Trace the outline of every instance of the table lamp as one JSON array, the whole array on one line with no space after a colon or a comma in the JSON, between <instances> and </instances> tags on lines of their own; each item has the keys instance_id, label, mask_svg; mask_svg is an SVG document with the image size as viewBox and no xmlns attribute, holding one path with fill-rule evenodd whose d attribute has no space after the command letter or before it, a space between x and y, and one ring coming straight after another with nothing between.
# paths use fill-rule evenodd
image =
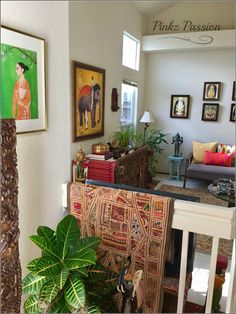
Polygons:
<instances>
[{"instance_id":1,"label":"table lamp","mask_svg":"<svg viewBox=\"0 0 236 314\"><path fill-rule=\"evenodd\" d=\"M149 126L149 123L153 123L154 121L154 119L150 111L148 110L146 111L144 111L142 118L140 120L141 123L145 123L144 130L144 144L145 142L145 135L146 131Z\"/></svg>"}]
</instances>

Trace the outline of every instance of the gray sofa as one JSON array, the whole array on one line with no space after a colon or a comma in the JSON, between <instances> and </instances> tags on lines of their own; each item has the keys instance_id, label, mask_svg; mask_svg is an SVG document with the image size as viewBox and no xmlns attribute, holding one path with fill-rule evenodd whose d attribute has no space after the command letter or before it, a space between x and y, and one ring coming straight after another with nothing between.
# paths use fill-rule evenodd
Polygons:
<instances>
[{"instance_id":1,"label":"gray sofa","mask_svg":"<svg viewBox=\"0 0 236 314\"><path fill-rule=\"evenodd\" d=\"M200 163L192 163L193 156L191 153L186 159L185 174L183 186L185 189L186 185L187 178L192 178L213 181L220 178L226 178L235 181L235 167L228 167L211 165L207 165Z\"/></svg>"}]
</instances>

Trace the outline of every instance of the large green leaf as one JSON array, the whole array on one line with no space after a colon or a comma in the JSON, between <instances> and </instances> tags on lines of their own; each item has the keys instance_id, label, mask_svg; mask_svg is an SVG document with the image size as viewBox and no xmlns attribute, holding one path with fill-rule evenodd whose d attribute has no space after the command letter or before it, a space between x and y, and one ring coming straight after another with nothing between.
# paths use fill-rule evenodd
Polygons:
<instances>
[{"instance_id":1,"label":"large green leaf","mask_svg":"<svg viewBox=\"0 0 236 314\"><path fill-rule=\"evenodd\" d=\"M60 288L52 281L47 281L43 286L40 292L40 299L41 301L44 300L46 301L46 303L50 304L52 301L57 295L60 290Z\"/></svg>"},{"instance_id":2,"label":"large green leaf","mask_svg":"<svg viewBox=\"0 0 236 314\"><path fill-rule=\"evenodd\" d=\"M57 247L54 245L47 239L41 236L35 235L33 235L29 237L37 246L41 248L43 252L47 255L53 256L59 258L59 255L57 251Z\"/></svg>"},{"instance_id":3,"label":"large green leaf","mask_svg":"<svg viewBox=\"0 0 236 314\"><path fill-rule=\"evenodd\" d=\"M28 263L27 267L30 271L34 272L35 270L35 266L36 268L37 263L40 259L41 258L38 258L34 259Z\"/></svg>"},{"instance_id":4,"label":"large green leaf","mask_svg":"<svg viewBox=\"0 0 236 314\"><path fill-rule=\"evenodd\" d=\"M35 266L34 267L34 274L42 276L51 276L60 274L61 270L62 270L62 266L61 262L57 259L53 257L49 256L45 256L40 258L39 258Z\"/></svg>"},{"instance_id":5,"label":"large green leaf","mask_svg":"<svg viewBox=\"0 0 236 314\"><path fill-rule=\"evenodd\" d=\"M22 284L22 289L23 293L28 294L34 294L38 291L40 290L40 289L47 279L43 276L39 276L32 273L30 273L23 279Z\"/></svg>"},{"instance_id":6,"label":"large green leaf","mask_svg":"<svg viewBox=\"0 0 236 314\"><path fill-rule=\"evenodd\" d=\"M53 244L57 243L56 242L56 238L55 231L50 228L46 226L39 226L37 229L37 233L38 235L43 237L47 239L47 240Z\"/></svg>"},{"instance_id":7,"label":"large green leaf","mask_svg":"<svg viewBox=\"0 0 236 314\"><path fill-rule=\"evenodd\" d=\"M88 305L87 310L89 314L101 313L101 311L98 305L90 304L92 305Z\"/></svg>"},{"instance_id":8,"label":"large green leaf","mask_svg":"<svg viewBox=\"0 0 236 314\"><path fill-rule=\"evenodd\" d=\"M88 267L88 281L90 282L94 282L110 280L117 280L118 276L118 274L109 270L102 265L98 264L96 264Z\"/></svg>"},{"instance_id":9,"label":"large green leaf","mask_svg":"<svg viewBox=\"0 0 236 314\"><path fill-rule=\"evenodd\" d=\"M61 290L65 284L69 274L69 271L65 269L63 269L60 274L61 275L56 276L52 278L53 281Z\"/></svg>"},{"instance_id":10,"label":"large green leaf","mask_svg":"<svg viewBox=\"0 0 236 314\"><path fill-rule=\"evenodd\" d=\"M77 221L75 217L71 215L68 215L58 224L56 232L56 236L59 250L61 259L64 259L67 253L69 246L74 243L76 239L80 238L80 232L79 227Z\"/></svg>"},{"instance_id":11,"label":"large green leaf","mask_svg":"<svg viewBox=\"0 0 236 314\"><path fill-rule=\"evenodd\" d=\"M41 312L38 305L38 299L37 295L32 295L28 297L24 304L24 307L25 313L41 313Z\"/></svg>"},{"instance_id":12,"label":"large green leaf","mask_svg":"<svg viewBox=\"0 0 236 314\"><path fill-rule=\"evenodd\" d=\"M65 300L63 299L65 298L61 298L54 303L52 305L49 310L49 313L69 313L71 312Z\"/></svg>"},{"instance_id":13,"label":"large green leaf","mask_svg":"<svg viewBox=\"0 0 236 314\"><path fill-rule=\"evenodd\" d=\"M76 250L75 254L76 253L80 252L89 248L96 250L99 245L101 242L101 238L97 237L88 237L86 238L79 239L78 242L77 240L74 246Z\"/></svg>"},{"instance_id":14,"label":"large green leaf","mask_svg":"<svg viewBox=\"0 0 236 314\"><path fill-rule=\"evenodd\" d=\"M75 269L82 268L89 265L97 263L96 262L96 254L94 250L92 249L88 249L85 251L84 249L83 251L76 254L72 257L69 257L64 260L64 265L69 269Z\"/></svg>"},{"instance_id":15,"label":"large green leaf","mask_svg":"<svg viewBox=\"0 0 236 314\"><path fill-rule=\"evenodd\" d=\"M68 304L73 307L77 309L84 307L85 303L85 290L83 281L77 276L73 276L71 277L70 277L65 287L64 294L65 299Z\"/></svg>"}]
</instances>

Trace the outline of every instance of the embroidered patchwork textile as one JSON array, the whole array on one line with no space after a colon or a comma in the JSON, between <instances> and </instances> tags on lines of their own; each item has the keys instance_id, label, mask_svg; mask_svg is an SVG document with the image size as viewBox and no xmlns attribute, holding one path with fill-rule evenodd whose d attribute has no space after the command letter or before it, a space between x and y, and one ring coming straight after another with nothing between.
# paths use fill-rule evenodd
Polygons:
<instances>
[{"instance_id":1,"label":"embroidered patchwork textile","mask_svg":"<svg viewBox=\"0 0 236 314\"><path fill-rule=\"evenodd\" d=\"M166 257L168 249L173 211L173 199L145 193L122 190L99 186L87 185L73 182L70 186L70 212L77 218L81 228L81 232L82 236L92 236L96 235L102 239L99 249L100 262L115 271L119 272L118 260L126 258L131 254L131 267L132 271L143 269L144 300L143 312L150 313L156 313L160 311L161 303L161 288L164 271Z\"/></svg>"}]
</instances>

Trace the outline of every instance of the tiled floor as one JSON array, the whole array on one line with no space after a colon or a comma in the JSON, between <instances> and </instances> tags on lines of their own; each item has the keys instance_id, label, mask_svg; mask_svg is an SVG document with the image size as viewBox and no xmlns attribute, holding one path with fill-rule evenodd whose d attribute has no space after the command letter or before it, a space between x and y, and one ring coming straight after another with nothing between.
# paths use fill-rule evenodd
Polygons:
<instances>
[{"instance_id":1,"label":"tiled floor","mask_svg":"<svg viewBox=\"0 0 236 314\"><path fill-rule=\"evenodd\" d=\"M188 294L188 301L203 305L205 304L207 288L209 274L210 256L209 254L199 253L201 252L195 252L194 268L193 273L192 286ZM160 181L157 188L164 184L178 186L183 188L183 180L179 181L174 180L169 178L168 174L157 174L154 179ZM223 288L222 296L220 304L221 304L221 311L225 311L226 305L229 281L230 259L229 262L228 267L226 272L225 281ZM197 188L206 189L211 182L197 180L193 179L188 179L186 187L189 188Z\"/></svg>"}]
</instances>

